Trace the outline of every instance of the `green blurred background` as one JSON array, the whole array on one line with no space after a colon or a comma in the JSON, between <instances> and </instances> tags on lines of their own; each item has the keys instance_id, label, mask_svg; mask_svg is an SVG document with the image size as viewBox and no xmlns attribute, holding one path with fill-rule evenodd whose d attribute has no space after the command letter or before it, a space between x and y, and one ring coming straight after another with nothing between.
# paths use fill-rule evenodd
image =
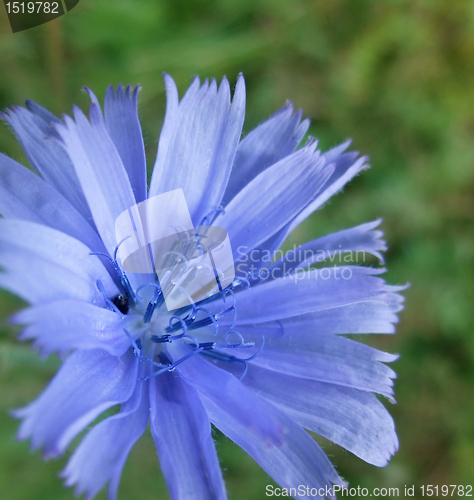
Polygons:
<instances>
[{"instance_id":1,"label":"green blurred background","mask_svg":"<svg viewBox=\"0 0 474 500\"><path fill-rule=\"evenodd\" d=\"M474 2L466 0L158 0L82 0L74 10L55 21L14 35L10 33L4 6L0 6L0 109L32 98L56 113L70 112L74 102L85 108L89 100L81 90L85 84L101 96L109 83L141 83L140 112L149 162L152 166L165 107L162 71L172 74L182 94L196 73L204 77L226 75L234 84L239 71L244 73L248 91L246 133L290 99L312 120L311 132L326 150L351 136L354 148L370 156L372 166L299 229L293 240L299 242L381 217L389 247L387 280L393 284L412 283L396 336L370 336L371 345L402 355L394 365L399 377L396 383L397 406L388 403L398 430L401 449L386 468L374 468L329 442L320 441L342 475L354 486L381 487L412 485L474 484L474 225ZM8 500L73 499L73 491L62 487L57 476L66 459L43 463L39 453L30 453L27 444L14 441L17 423L8 416L8 410L21 406L37 395L59 365L54 357L43 362L26 346L18 344L6 318L23 304L4 292L0 295L1 338L0 349L0 497ZM135 447L125 469L119 498L138 500L168 498L149 434ZM217 433L218 450L231 499L263 499L269 478L246 454ZM6 126L0 126L0 150L21 162L27 161Z\"/></svg>"}]
</instances>

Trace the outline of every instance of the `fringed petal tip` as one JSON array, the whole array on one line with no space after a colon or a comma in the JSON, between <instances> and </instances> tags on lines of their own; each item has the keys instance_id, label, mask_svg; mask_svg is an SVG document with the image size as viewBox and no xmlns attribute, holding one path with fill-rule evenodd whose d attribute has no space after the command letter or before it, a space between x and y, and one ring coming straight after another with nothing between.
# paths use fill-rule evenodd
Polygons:
<instances>
[{"instance_id":1,"label":"fringed petal tip","mask_svg":"<svg viewBox=\"0 0 474 500\"><path fill-rule=\"evenodd\" d=\"M78 497L84 495L85 500L92 500L96 493L92 492L88 492L86 487L80 483L79 471L72 469L68 464L58 475L59 478L63 480L63 485L68 488L73 488L74 492L74 496Z\"/></svg>"},{"instance_id":2,"label":"fringed petal tip","mask_svg":"<svg viewBox=\"0 0 474 500\"><path fill-rule=\"evenodd\" d=\"M89 117L90 115L90 124L93 126L99 126L104 124L104 120L101 108L98 104L92 103L90 106Z\"/></svg>"},{"instance_id":3,"label":"fringed petal tip","mask_svg":"<svg viewBox=\"0 0 474 500\"><path fill-rule=\"evenodd\" d=\"M8 318L8 323L15 326L23 326L27 324L21 320L22 312L25 310L22 310L15 313Z\"/></svg>"},{"instance_id":4,"label":"fringed petal tip","mask_svg":"<svg viewBox=\"0 0 474 500\"><path fill-rule=\"evenodd\" d=\"M47 358L53 354L56 354L61 360L65 359L70 351L70 349L53 348L48 345L48 343L43 342L39 339L36 338L34 334L33 335L27 327L23 331L18 334L17 338L19 341L24 343L32 341L30 347L36 352L39 357L41 361L45 361ZM97 346L92 346L91 349L96 347Z\"/></svg>"},{"instance_id":5,"label":"fringed petal tip","mask_svg":"<svg viewBox=\"0 0 474 500\"><path fill-rule=\"evenodd\" d=\"M331 160L335 158L345 152L351 144L353 139L349 138L344 142L337 146L329 150L325 153L325 156L328 157L328 160Z\"/></svg>"},{"instance_id":6,"label":"fringed petal tip","mask_svg":"<svg viewBox=\"0 0 474 500\"><path fill-rule=\"evenodd\" d=\"M407 283L404 285L386 285L387 289L391 292L395 292L403 291L411 287L411 283Z\"/></svg>"},{"instance_id":7,"label":"fringed petal tip","mask_svg":"<svg viewBox=\"0 0 474 500\"><path fill-rule=\"evenodd\" d=\"M140 92L142 88L143 87L139 84L138 84L134 87L132 95L132 99L135 104L137 104L138 100L138 95ZM127 88L132 87L130 84Z\"/></svg>"},{"instance_id":8,"label":"fringed petal tip","mask_svg":"<svg viewBox=\"0 0 474 500\"><path fill-rule=\"evenodd\" d=\"M377 359L379 361L385 363L392 363L396 361L400 358L400 354L395 354L389 353L382 351L378 351L380 355ZM395 379L397 378L397 374L393 371L390 376L391 379Z\"/></svg>"},{"instance_id":9,"label":"fringed petal tip","mask_svg":"<svg viewBox=\"0 0 474 500\"><path fill-rule=\"evenodd\" d=\"M63 479L63 485L68 488L73 488L74 494L75 497L79 497L83 495L86 500L92 500L97 493L95 491L94 493L88 492L86 488L78 484L78 479L74 477L70 477L61 473L58 475L60 479Z\"/></svg>"},{"instance_id":10,"label":"fringed petal tip","mask_svg":"<svg viewBox=\"0 0 474 500\"><path fill-rule=\"evenodd\" d=\"M125 86L120 82L115 89L113 85L109 85L106 90L106 98L113 98L121 100L126 99L130 100L132 98L135 102L139 92L142 88L141 84L134 85L130 83Z\"/></svg>"},{"instance_id":11,"label":"fringed petal tip","mask_svg":"<svg viewBox=\"0 0 474 500\"><path fill-rule=\"evenodd\" d=\"M17 420L21 420L21 419L25 418L26 414L27 407L22 407L24 408L20 408L9 410L8 413L11 417ZM16 439L20 441L21 441L27 438L27 436L22 435L21 430L21 429L17 432Z\"/></svg>"},{"instance_id":12,"label":"fringed petal tip","mask_svg":"<svg viewBox=\"0 0 474 500\"><path fill-rule=\"evenodd\" d=\"M53 128L57 131L60 136L61 140L62 138L62 133L65 132L69 131L75 124L75 122L73 118L67 114L63 112L62 117L63 120L59 123L52 124ZM78 113L82 113L82 110L76 106L74 104L73 109L73 114Z\"/></svg>"},{"instance_id":13,"label":"fringed petal tip","mask_svg":"<svg viewBox=\"0 0 474 500\"><path fill-rule=\"evenodd\" d=\"M89 87L85 86L84 85L83 89L89 96L91 100L91 103L96 105L100 110L100 105L99 101L97 97L94 93ZM73 112L75 116L76 114L76 110L77 106L75 104L73 107Z\"/></svg>"},{"instance_id":14,"label":"fringed petal tip","mask_svg":"<svg viewBox=\"0 0 474 500\"><path fill-rule=\"evenodd\" d=\"M31 430L27 429L24 423L22 423L15 437L16 441L23 441L30 440L30 449L33 453L41 448L41 454L44 460L46 461L60 457L65 452L55 445L47 446L43 443L35 439L34 433ZM11 410L8 415L18 420L25 420L30 416L31 412L30 405L22 408Z\"/></svg>"},{"instance_id":15,"label":"fringed petal tip","mask_svg":"<svg viewBox=\"0 0 474 500\"><path fill-rule=\"evenodd\" d=\"M245 88L245 79L242 73L239 73L238 80L237 78L236 88L243 85ZM226 78L225 76L224 78Z\"/></svg>"},{"instance_id":16,"label":"fringed petal tip","mask_svg":"<svg viewBox=\"0 0 474 500\"><path fill-rule=\"evenodd\" d=\"M360 159L363 164L363 165L361 168L361 170L365 169L370 167L369 163L370 159L368 155L363 155L365 156L360 157ZM357 152L353 152L357 154L359 153Z\"/></svg>"},{"instance_id":17,"label":"fringed petal tip","mask_svg":"<svg viewBox=\"0 0 474 500\"><path fill-rule=\"evenodd\" d=\"M6 108L5 111L0 112L0 119L1 119L9 125L13 130L14 133L15 131L16 114L24 108L15 105L10 108Z\"/></svg>"},{"instance_id":18,"label":"fringed petal tip","mask_svg":"<svg viewBox=\"0 0 474 500\"><path fill-rule=\"evenodd\" d=\"M395 427L393 424L392 446L386 450L384 455L381 455L379 460L369 461L370 464L380 468L386 467L389 463L392 458L396 453L399 449L399 441L395 431ZM393 401L388 401L393 404L397 402L393 398Z\"/></svg>"}]
</instances>

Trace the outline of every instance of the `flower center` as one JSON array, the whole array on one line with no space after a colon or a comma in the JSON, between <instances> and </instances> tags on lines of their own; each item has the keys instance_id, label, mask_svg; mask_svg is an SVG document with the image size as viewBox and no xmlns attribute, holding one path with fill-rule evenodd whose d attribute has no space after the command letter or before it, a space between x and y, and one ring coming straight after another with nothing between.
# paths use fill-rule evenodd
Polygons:
<instances>
[{"instance_id":1,"label":"flower center","mask_svg":"<svg viewBox=\"0 0 474 500\"><path fill-rule=\"evenodd\" d=\"M258 355L264 344L263 336L261 345L257 348L254 342L245 342L243 336L235 329L237 318L237 300L235 290L243 286L250 287L249 280L237 278L223 290L220 285L218 293L195 304L190 297L190 304L172 312L166 310L163 290L155 273L154 281L140 285L134 290L126 274L117 261L118 244L115 250L113 260L109 255L102 253L90 253L108 259L112 264L119 279L122 290L121 294L112 299L108 298L102 283L99 279L96 285L102 294L107 308L113 311L123 319L130 319L123 330L129 341L134 354L142 363L141 379L145 380L173 370L180 364L195 355L203 355L223 365L236 363L243 365L242 379L246 374L248 367L247 363ZM162 287L170 286L171 280ZM176 256L178 262L183 254ZM254 352L249 357L249 350ZM180 287L182 293L187 293Z\"/></svg>"}]
</instances>

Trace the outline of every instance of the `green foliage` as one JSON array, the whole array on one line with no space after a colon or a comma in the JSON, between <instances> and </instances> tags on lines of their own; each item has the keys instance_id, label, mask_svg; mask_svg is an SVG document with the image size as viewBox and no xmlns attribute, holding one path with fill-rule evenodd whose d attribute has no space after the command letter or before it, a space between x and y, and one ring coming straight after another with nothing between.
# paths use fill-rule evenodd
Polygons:
<instances>
[{"instance_id":1,"label":"green foliage","mask_svg":"<svg viewBox=\"0 0 474 500\"><path fill-rule=\"evenodd\" d=\"M22 103L26 98L35 100L57 113L70 112L73 102L85 108L89 99L78 91L86 84L101 96L109 83L142 83L140 110L147 145L149 166L153 164L165 103L161 72L170 72L183 92L194 75L235 78L240 71L245 74L248 92L246 132L290 99L312 119L311 131L326 149L352 136L354 148L369 155L373 168L353 181L344 192L306 222L292 238L296 243L382 216L389 246L387 279L394 284L411 282L397 335L369 338L379 348L402 354L394 366L399 375L396 385L398 404L389 408L395 419L400 440L400 451L386 468L377 470L330 443L322 442L341 473L352 485L369 487L439 484L474 484L474 438L474 333L474 239L473 224L474 202L474 106L474 10L469 0L298 0L119 0L82 0L73 11L58 20L15 35L7 33L6 17L0 7L0 108ZM69 499L74 497L55 477L66 461L42 464L38 453L29 456L26 444L13 442L16 425L6 412L28 402L54 373L57 360L41 363L28 347L17 344L5 318L0 346L1 405L0 490L8 500L39 498ZM231 499L262 499L269 479L251 459L220 435L215 435ZM125 470L120 497L138 499L167 498L150 436L138 443ZM0 133L0 150L23 162L25 157L5 126ZM3 319L22 304L6 293L0 295L0 315Z\"/></svg>"}]
</instances>

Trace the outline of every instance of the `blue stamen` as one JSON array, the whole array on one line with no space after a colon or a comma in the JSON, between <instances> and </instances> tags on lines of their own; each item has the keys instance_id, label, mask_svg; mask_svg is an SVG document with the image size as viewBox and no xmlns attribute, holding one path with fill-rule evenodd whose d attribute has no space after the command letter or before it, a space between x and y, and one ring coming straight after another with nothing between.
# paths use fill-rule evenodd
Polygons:
<instances>
[{"instance_id":1,"label":"blue stamen","mask_svg":"<svg viewBox=\"0 0 474 500\"><path fill-rule=\"evenodd\" d=\"M172 336L168 334L162 336L152 335L150 338L151 341L155 343L164 343L171 342L171 338Z\"/></svg>"},{"instance_id":2,"label":"blue stamen","mask_svg":"<svg viewBox=\"0 0 474 500\"><path fill-rule=\"evenodd\" d=\"M217 345L213 342L202 342L204 343L199 343L199 347L203 349L204 350L211 350L215 348L216 346Z\"/></svg>"},{"instance_id":3,"label":"blue stamen","mask_svg":"<svg viewBox=\"0 0 474 500\"><path fill-rule=\"evenodd\" d=\"M169 365L150 375L146 377L141 378L141 380L147 380L154 377L158 376L166 372L171 372L175 370L177 366L191 357L201 352L203 352L203 348L198 348L193 351L178 360L171 365Z\"/></svg>"},{"instance_id":4,"label":"blue stamen","mask_svg":"<svg viewBox=\"0 0 474 500\"><path fill-rule=\"evenodd\" d=\"M116 268L120 278L121 283L126 293L129 297L129 300L132 306L135 306L135 296L133 290L127 277L125 273L118 263L117 258L118 251L120 246L127 240L132 236L127 236L120 241L115 248L114 253L114 260Z\"/></svg>"},{"instance_id":5,"label":"blue stamen","mask_svg":"<svg viewBox=\"0 0 474 500\"><path fill-rule=\"evenodd\" d=\"M167 369L171 369L173 367L169 363L163 364L164 363L159 363L144 357L141 354L141 343L139 340L136 342L128 331L128 330L124 328L124 331L130 341L134 351L134 355L141 361L152 365L157 367L161 369L163 368ZM139 377L139 380L147 380L147 378ZM161 357L158 358L161 360Z\"/></svg>"},{"instance_id":6,"label":"blue stamen","mask_svg":"<svg viewBox=\"0 0 474 500\"><path fill-rule=\"evenodd\" d=\"M114 262L118 263L117 262L117 256L119 248L124 242L130 238L132 237L129 235L121 240L116 246L114 250Z\"/></svg>"},{"instance_id":7,"label":"blue stamen","mask_svg":"<svg viewBox=\"0 0 474 500\"><path fill-rule=\"evenodd\" d=\"M226 345L223 347L246 347L244 348L251 347L252 347L256 344L253 342L245 343L242 335L238 331L234 330L230 330L226 333L225 337ZM237 344L234 343L230 343L229 338L230 334L236 334L239 338L239 343Z\"/></svg>"},{"instance_id":8,"label":"blue stamen","mask_svg":"<svg viewBox=\"0 0 474 500\"><path fill-rule=\"evenodd\" d=\"M138 357L141 355L141 341L140 343L140 347L138 344L134 339L128 330L124 328L123 330L130 341L131 344L134 350L134 354Z\"/></svg>"},{"instance_id":9,"label":"blue stamen","mask_svg":"<svg viewBox=\"0 0 474 500\"><path fill-rule=\"evenodd\" d=\"M239 377L239 381L243 379L247 373L248 367L246 360L241 359L231 355L212 350L203 350L202 354L211 358L215 359L219 361L228 362L237 362L243 364L245 368L243 374Z\"/></svg>"},{"instance_id":10,"label":"blue stamen","mask_svg":"<svg viewBox=\"0 0 474 500\"><path fill-rule=\"evenodd\" d=\"M132 307L136 305L136 303L134 295L133 290L127 277L123 271L121 271L122 275L120 279L121 284L125 291L125 292L129 299L129 301L132 306Z\"/></svg>"},{"instance_id":11,"label":"blue stamen","mask_svg":"<svg viewBox=\"0 0 474 500\"><path fill-rule=\"evenodd\" d=\"M128 297L129 301L132 306L135 306L135 298L133 290L127 277L124 271L119 265L117 261L117 256L118 250L121 244L125 241L131 237L127 235L127 237L120 241L118 245L115 247L114 254L114 259L107 254L100 252L90 252L89 255L99 256L104 257L109 260L112 264L120 280L120 283L123 288L125 293Z\"/></svg>"},{"instance_id":12,"label":"blue stamen","mask_svg":"<svg viewBox=\"0 0 474 500\"><path fill-rule=\"evenodd\" d=\"M199 348L199 343L197 339L188 334L187 334L182 338L191 341L191 345L189 342L184 342L189 346L193 345L195 349Z\"/></svg>"},{"instance_id":13,"label":"blue stamen","mask_svg":"<svg viewBox=\"0 0 474 500\"><path fill-rule=\"evenodd\" d=\"M161 364L171 366L173 363L169 356L168 356L166 352L162 351L157 355L157 356Z\"/></svg>"},{"instance_id":14,"label":"blue stamen","mask_svg":"<svg viewBox=\"0 0 474 500\"><path fill-rule=\"evenodd\" d=\"M228 313L233 311L234 315L233 320L231 324L231 329L235 328L235 325L237 321L237 315L236 300L235 295L233 291L229 289L225 289L222 293L222 297L225 304L226 301L225 298L228 293L232 296L233 302L232 306L221 312L215 315L215 319L217 320L221 318L227 314Z\"/></svg>"},{"instance_id":15,"label":"blue stamen","mask_svg":"<svg viewBox=\"0 0 474 500\"><path fill-rule=\"evenodd\" d=\"M156 283L148 283L140 286L136 291L136 295L139 300L145 300L139 295L139 291L144 288L150 286L154 286L156 289L154 294L147 306L147 308L143 318L143 323L149 323L151 320L154 311L157 305L159 299L162 294L161 287Z\"/></svg>"},{"instance_id":16,"label":"blue stamen","mask_svg":"<svg viewBox=\"0 0 474 500\"><path fill-rule=\"evenodd\" d=\"M181 339L187 335L188 325L185 320L178 316L172 316L169 321L169 325L166 330L168 333L162 336L152 335L151 340L156 343L161 343L170 342ZM170 335L169 332L177 331L180 328L184 329L182 333L174 336ZM173 320L177 320L177 322L173 324Z\"/></svg>"},{"instance_id":17,"label":"blue stamen","mask_svg":"<svg viewBox=\"0 0 474 500\"><path fill-rule=\"evenodd\" d=\"M169 321L169 326L170 328L174 328L177 323L179 323L181 327L182 329L183 327L183 334L186 335L188 326L185 321L181 317L177 316L172 316ZM177 321L178 322L173 325L173 320L175 320L176 319Z\"/></svg>"},{"instance_id":18,"label":"blue stamen","mask_svg":"<svg viewBox=\"0 0 474 500\"><path fill-rule=\"evenodd\" d=\"M167 365L163 365L162 363L158 363L154 361L144 357L141 354L141 342L139 347L138 343L133 339L133 338L131 334L129 333L127 329L123 329L128 339L129 339L134 351L134 354L137 358L139 360L157 367L162 368Z\"/></svg>"},{"instance_id":19,"label":"blue stamen","mask_svg":"<svg viewBox=\"0 0 474 500\"><path fill-rule=\"evenodd\" d=\"M216 217L221 214L225 214L225 210L223 208L220 208L213 210L206 215L204 216L199 225L201 226L208 225L208 226L212 224ZM212 216L212 220L211 222L211 218Z\"/></svg>"},{"instance_id":20,"label":"blue stamen","mask_svg":"<svg viewBox=\"0 0 474 500\"><path fill-rule=\"evenodd\" d=\"M265 344L265 338L266 337L262 336L262 343L258 350L251 356L250 357L245 359L246 362L250 361L256 358L262 350Z\"/></svg>"},{"instance_id":21,"label":"blue stamen","mask_svg":"<svg viewBox=\"0 0 474 500\"><path fill-rule=\"evenodd\" d=\"M243 363L245 368L244 367L244 372L242 374L239 378L240 381L242 381L245 377L248 371L248 365L246 361L244 359Z\"/></svg>"},{"instance_id":22,"label":"blue stamen","mask_svg":"<svg viewBox=\"0 0 474 500\"><path fill-rule=\"evenodd\" d=\"M195 330L209 325L212 324L212 320L210 317L198 321L196 322L191 322L188 324L188 328L191 330Z\"/></svg>"},{"instance_id":23,"label":"blue stamen","mask_svg":"<svg viewBox=\"0 0 474 500\"><path fill-rule=\"evenodd\" d=\"M215 334L217 334L218 329L218 325L217 321L230 312L234 311L234 317L231 326L232 331L235 326L237 319L237 312L235 295L232 290L227 289L222 292L223 301L225 302L225 295L230 294L233 299L233 305L215 315L213 315L206 309L202 307L198 307L194 304L192 304L193 310L185 320L189 330L195 330L209 325L213 323L215 327ZM195 322L195 318L199 310L202 310L209 317ZM187 311L188 306L177 311L179 315ZM167 333L170 333L176 329L176 324L174 327L166 329ZM204 304L204 301L200 302Z\"/></svg>"},{"instance_id":24,"label":"blue stamen","mask_svg":"<svg viewBox=\"0 0 474 500\"><path fill-rule=\"evenodd\" d=\"M214 330L214 335L217 335L218 331L218 324L215 317L211 313L211 312L206 309L202 307L198 307L197 306L196 311L203 311L208 317L210 319L214 326L215 332ZM193 329L199 328L198 327L196 323L193 324L188 326L188 328Z\"/></svg>"},{"instance_id":25,"label":"blue stamen","mask_svg":"<svg viewBox=\"0 0 474 500\"><path fill-rule=\"evenodd\" d=\"M148 243L148 248L150 259L152 265L153 273L156 278L157 275L154 260L153 254L152 250L151 245L152 244Z\"/></svg>"},{"instance_id":26,"label":"blue stamen","mask_svg":"<svg viewBox=\"0 0 474 500\"><path fill-rule=\"evenodd\" d=\"M216 266L212 252L213 251L209 251L208 253L211 263L214 273L216 281L218 285L220 293L223 290L221 282L219 275L219 271Z\"/></svg>"},{"instance_id":27,"label":"blue stamen","mask_svg":"<svg viewBox=\"0 0 474 500\"><path fill-rule=\"evenodd\" d=\"M160 368L166 367L168 365L164 365L160 363L154 361L150 359L144 357L140 355L138 355L137 358L141 361L157 367Z\"/></svg>"},{"instance_id":28,"label":"blue stamen","mask_svg":"<svg viewBox=\"0 0 474 500\"><path fill-rule=\"evenodd\" d=\"M233 355L228 354L213 350L207 349L203 351L203 355L206 355L212 358L220 361L229 362L238 362L244 364L245 368L243 373L239 379L242 380L245 376L248 370L248 362L256 358L263 348L265 343L265 339L262 335L262 344L259 348L254 354L247 358L239 358ZM216 348L229 347L237 347L248 346L242 342L243 343L235 346L229 344L226 346L215 345ZM230 333L239 333L237 332L227 332Z\"/></svg>"},{"instance_id":29,"label":"blue stamen","mask_svg":"<svg viewBox=\"0 0 474 500\"><path fill-rule=\"evenodd\" d=\"M218 329L218 325L215 318L208 310L201 307L194 307L193 311L187 319L183 320L189 330L195 330L209 325L214 324L216 334ZM204 319L194 322L195 318L199 310L203 311L208 317ZM166 332L170 333L178 329L177 323L166 328Z\"/></svg>"}]
</instances>

